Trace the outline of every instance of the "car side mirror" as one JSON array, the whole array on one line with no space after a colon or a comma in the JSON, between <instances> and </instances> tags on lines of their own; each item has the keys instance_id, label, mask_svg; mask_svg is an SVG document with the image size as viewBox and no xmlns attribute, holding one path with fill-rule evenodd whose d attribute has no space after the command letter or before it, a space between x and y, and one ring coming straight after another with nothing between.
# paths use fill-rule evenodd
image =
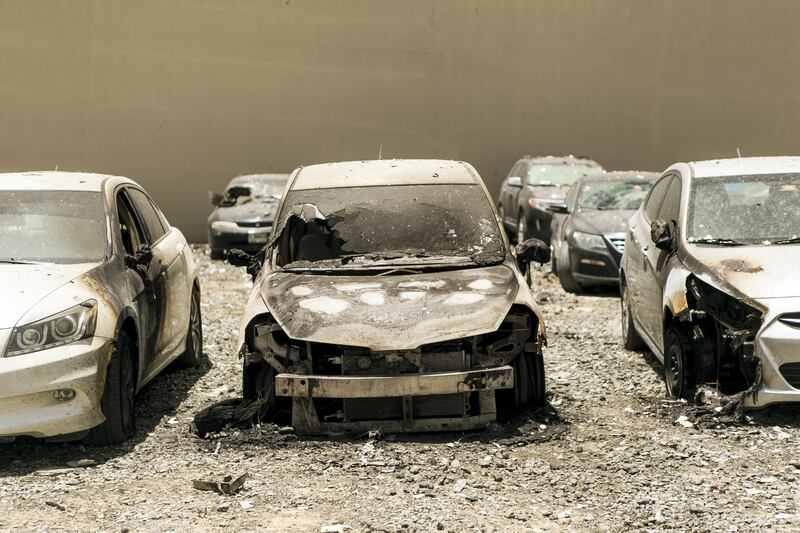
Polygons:
<instances>
[{"instance_id":1,"label":"car side mirror","mask_svg":"<svg viewBox=\"0 0 800 533\"><path fill-rule=\"evenodd\" d=\"M215 207L220 205L224 197L224 196L218 193L211 191L209 191L208 195L210 203Z\"/></svg>"},{"instance_id":2,"label":"car side mirror","mask_svg":"<svg viewBox=\"0 0 800 533\"><path fill-rule=\"evenodd\" d=\"M510 187L521 188L522 186L522 180L521 178L516 176L512 176L507 178L507 185Z\"/></svg>"},{"instance_id":3,"label":"car side mirror","mask_svg":"<svg viewBox=\"0 0 800 533\"><path fill-rule=\"evenodd\" d=\"M551 258L551 251L549 246L541 240L533 238L530 238L517 245L515 250L517 258L520 262L525 263L536 262L541 264L548 263Z\"/></svg>"},{"instance_id":4,"label":"car side mirror","mask_svg":"<svg viewBox=\"0 0 800 533\"><path fill-rule=\"evenodd\" d=\"M153 259L153 253L151 247L146 244L142 244L139 248L133 255L126 254L124 257L125 266L132 269L142 271L148 268Z\"/></svg>"},{"instance_id":5,"label":"car side mirror","mask_svg":"<svg viewBox=\"0 0 800 533\"><path fill-rule=\"evenodd\" d=\"M557 204L552 204L547 207L547 210L554 213L563 214L569 214L569 210L566 203L559 203Z\"/></svg>"},{"instance_id":6,"label":"car side mirror","mask_svg":"<svg viewBox=\"0 0 800 533\"><path fill-rule=\"evenodd\" d=\"M676 226L674 222L661 219L657 219L652 222L650 231L651 239L655 246L659 249L665 251L670 251L674 250L676 244L675 240Z\"/></svg>"},{"instance_id":7,"label":"car side mirror","mask_svg":"<svg viewBox=\"0 0 800 533\"><path fill-rule=\"evenodd\" d=\"M239 249L233 249L226 252L226 259L229 264L236 267L245 267L253 280L255 279L261 270L262 262L264 258L263 252L264 250L254 255L249 254Z\"/></svg>"}]
</instances>

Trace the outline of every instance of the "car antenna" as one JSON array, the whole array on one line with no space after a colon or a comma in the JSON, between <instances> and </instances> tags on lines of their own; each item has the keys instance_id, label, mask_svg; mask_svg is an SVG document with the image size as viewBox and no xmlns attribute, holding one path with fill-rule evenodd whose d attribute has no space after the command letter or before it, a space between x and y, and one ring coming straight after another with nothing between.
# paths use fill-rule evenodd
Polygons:
<instances>
[{"instance_id":1,"label":"car antenna","mask_svg":"<svg viewBox=\"0 0 800 533\"><path fill-rule=\"evenodd\" d=\"M381 160L382 158L382 149L383 145L381 144L379 147L378 160Z\"/></svg>"},{"instance_id":2,"label":"car antenna","mask_svg":"<svg viewBox=\"0 0 800 533\"><path fill-rule=\"evenodd\" d=\"M741 152L739 147L737 147L737 154L739 158L742 158Z\"/></svg>"}]
</instances>

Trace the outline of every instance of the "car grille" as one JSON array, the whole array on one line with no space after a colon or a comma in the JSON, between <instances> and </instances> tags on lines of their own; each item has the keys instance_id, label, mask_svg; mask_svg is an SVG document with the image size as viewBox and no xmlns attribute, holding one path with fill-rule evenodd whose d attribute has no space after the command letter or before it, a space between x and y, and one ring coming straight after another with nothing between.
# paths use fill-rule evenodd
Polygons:
<instances>
[{"instance_id":1,"label":"car grille","mask_svg":"<svg viewBox=\"0 0 800 533\"><path fill-rule=\"evenodd\" d=\"M267 221L258 221L254 222L237 222L238 227L250 228L254 228L271 227L272 223Z\"/></svg>"},{"instance_id":2,"label":"car grille","mask_svg":"<svg viewBox=\"0 0 800 533\"><path fill-rule=\"evenodd\" d=\"M787 363L780 366L780 372L784 378L793 388L800 389L800 362L796 362L792 363Z\"/></svg>"},{"instance_id":3,"label":"car grille","mask_svg":"<svg viewBox=\"0 0 800 533\"><path fill-rule=\"evenodd\" d=\"M608 235L606 236L609 241L619 253L624 253L625 247L625 239L624 235L620 236L621 235Z\"/></svg>"}]
</instances>

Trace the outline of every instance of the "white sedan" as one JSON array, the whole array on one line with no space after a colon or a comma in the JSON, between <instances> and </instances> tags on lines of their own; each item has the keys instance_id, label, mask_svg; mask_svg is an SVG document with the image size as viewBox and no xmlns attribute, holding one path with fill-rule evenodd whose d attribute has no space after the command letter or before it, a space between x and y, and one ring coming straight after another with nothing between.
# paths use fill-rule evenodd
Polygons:
<instances>
[{"instance_id":1,"label":"white sedan","mask_svg":"<svg viewBox=\"0 0 800 533\"><path fill-rule=\"evenodd\" d=\"M82 438L88 443L98 445L122 442L134 434L134 395L174 359L187 366L199 365L202 352L202 332L200 312L200 291L192 254L182 233L171 225L149 197L134 181L121 177L83 173L39 172L0 174L0 281L6 295L0 303L0 440L9 441L20 435L74 440Z\"/></svg>"}]
</instances>

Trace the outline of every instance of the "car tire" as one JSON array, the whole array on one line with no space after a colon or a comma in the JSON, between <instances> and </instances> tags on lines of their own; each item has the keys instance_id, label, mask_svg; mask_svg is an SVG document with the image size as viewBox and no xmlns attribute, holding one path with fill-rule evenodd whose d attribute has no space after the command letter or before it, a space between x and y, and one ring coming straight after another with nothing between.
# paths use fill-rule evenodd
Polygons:
<instances>
[{"instance_id":1,"label":"car tire","mask_svg":"<svg viewBox=\"0 0 800 533\"><path fill-rule=\"evenodd\" d=\"M210 259L215 260L222 260L224 257L224 250L220 249L211 249L210 252Z\"/></svg>"},{"instance_id":2,"label":"car tire","mask_svg":"<svg viewBox=\"0 0 800 533\"><path fill-rule=\"evenodd\" d=\"M691 365L690 354L690 343L682 331L674 327L669 327L665 336L664 347L664 375L667 397L674 399L692 399L694 394L694 378Z\"/></svg>"},{"instance_id":3,"label":"car tire","mask_svg":"<svg viewBox=\"0 0 800 533\"><path fill-rule=\"evenodd\" d=\"M260 400L262 403L259 407L257 417L259 421L264 421L275 412L276 401L274 380L276 373L274 368L264 361L243 366L243 396L245 400L252 401Z\"/></svg>"},{"instance_id":4,"label":"car tire","mask_svg":"<svg viewBox=\"0 0 800 533\"><path fill-rule=\"evenodd\" d=\"M644 341L636 330L633 320L632 312L630 306L630 297L626 283L622 282L620 287L621 319L623 342L624 348L628 350L641 350L644 346Z\"/></svg>"},{"instance_id":5,"label":"car tire","mask_svg":"<svg viewBox=\"0 0 800 533\"><path fill-rule=\"evenodd\" d=\"M195 368L201 366L202 362L203 346L203 337L200 290L195 287L192 292L189 322L186 337L186 346L184 352L175 360L176 366L182 368Z\"/></svg>"},{"instance_id":6,"label":"car tire","mask_svg":"<svg viewBox=\"0 0 800 533\"><path fill-rule=\"evenodd\" d=\"M537 353L523 353L510 363L514 370L514 389L499 389L496 394L497 407L498 411L513 410L518 410L527 406L536 407L545 405L546 400L545 393L545 374L543 356Z\"/></svg>"},{"instance_id":7,"label":"car tire","mask_svg":"<svg viewBox=\"0 0 800 533\"><path fill-rule=\"evenodd\" d=\"M118 336L112 356L107 368L107 376L101 404L101 408L106 420L101 424L91 429L84 439L85 444L93 446L101 446L122 443L134 435L135 431L134 413L136 380L134 363L135 345L125 332L121 331Z\"/></svg>"},{"instance_id":8,"label":"car tire","mask_svg":"<svg viewBox=\"0 0 800 533\"><path fill-rule=\"evenodd\" d=\"M583 288L579 282L577 282L570 271L568 262L566 268L557 268L556 275L562 287L566 292L573 293L577 293L582 292Z\"/></svg>"}]
</instances>

